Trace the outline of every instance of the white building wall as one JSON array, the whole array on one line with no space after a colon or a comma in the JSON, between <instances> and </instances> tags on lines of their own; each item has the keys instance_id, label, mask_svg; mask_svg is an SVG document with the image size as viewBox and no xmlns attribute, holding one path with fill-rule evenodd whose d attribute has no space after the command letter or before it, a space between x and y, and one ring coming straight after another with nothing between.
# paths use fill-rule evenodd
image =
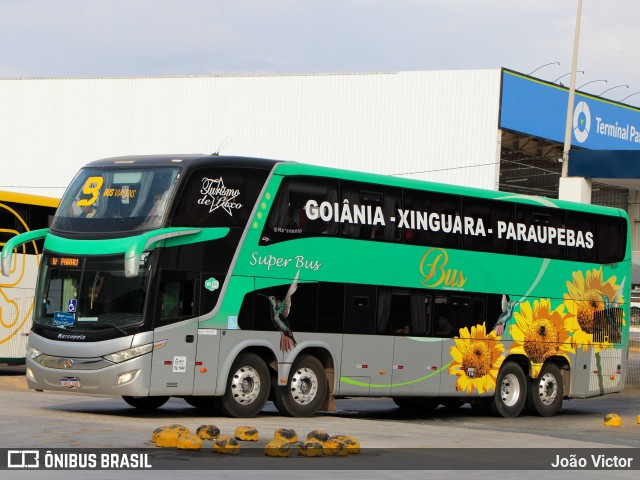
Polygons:
<instances>
[{"instance_id":1,"label":"white building wall","mask_svg":"<svg viewBox=\"0 0 640 480\"><path fill-rule=\"evenodd\" d=\"M491 70L412 72L357 74L226 76L165 78L87 79L0 79L0 189L59 196L81 166L94 159L131 154L180 153L212 153L222 147L221 154L267 157L495 189L499 162L498 122L500 86L500 69Z\"/></svg>"}]
</instances>

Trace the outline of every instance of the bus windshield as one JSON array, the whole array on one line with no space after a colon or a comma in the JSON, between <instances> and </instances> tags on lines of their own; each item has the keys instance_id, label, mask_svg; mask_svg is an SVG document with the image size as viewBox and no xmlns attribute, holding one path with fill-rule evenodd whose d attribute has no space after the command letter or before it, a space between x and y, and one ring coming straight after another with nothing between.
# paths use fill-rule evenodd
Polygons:
<instances>
[{"instance_id":1,"label":"bus windshield","mask_svg":"<svg viewBox=\"0 0 640 480\"><path fill-rule=\"evenodd\" d=\"M46 252L43 257L42 274L36 297L39 301L35 308L34 322L41 325L81 329L119 328L142 324L143 320L143 312L149 278L149 263L152 254L145 254L142 259L138 275L130 279L124 276L122 256L90 257L86 258L56 255Z\"/></svg>"},{"instance_id":2,"label":"bus windshield","mask_svg":"<svg viewBox=\"0 0 640 480\"><path fill-rule=\"evenodd\" d=\"M180 170L176 167L159 167L142 169L122 168L83 168L73 181L62 199L51 227L55 230L71 232L94 232L141 231L159 228L164 221Z\"/></svg>"}]
</instances>

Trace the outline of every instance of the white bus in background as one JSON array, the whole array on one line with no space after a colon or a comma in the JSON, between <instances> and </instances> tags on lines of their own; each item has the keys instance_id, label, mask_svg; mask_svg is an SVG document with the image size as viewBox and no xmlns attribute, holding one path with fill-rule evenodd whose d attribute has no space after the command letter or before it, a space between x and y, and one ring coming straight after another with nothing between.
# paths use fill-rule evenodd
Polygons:
<instances>
[{"instance_id":1,"label":"white bus in background","mask_svg":"<svg viewBox=\"0 0 640 480\"><path fill-rule=\"evenodd\" d=\"M13 259L9 276L0 278L0 365L21 365L25 363L27 338L30 331L36 281L43 241L33 241L19 247ZM4 246L9 239L19 234L48 227L59 203L59 199L48 197L4 191L0 191L0 247Z\"/></svg>"}]
</instances>

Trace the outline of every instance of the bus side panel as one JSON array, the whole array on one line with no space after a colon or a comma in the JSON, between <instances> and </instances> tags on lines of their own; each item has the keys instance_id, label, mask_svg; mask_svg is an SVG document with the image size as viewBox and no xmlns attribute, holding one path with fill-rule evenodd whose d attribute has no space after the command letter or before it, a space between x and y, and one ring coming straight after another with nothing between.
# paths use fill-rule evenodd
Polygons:
<instances>
[{"instance_id":1,"label":"bus side panel","mask_svg":"<svg viewBox=\"0 0 640 480\"><path fill-rule=\"evenodd\" d=\"M191 395L193 390L196 349L196 341L198 337L198 324L197 319L192 319L158 328L154 332L154 342L166 341L165 345L152 353L153 361L150 389L150 395Z\"/></svg>"},{"instance_id":2,"label":"bus side panel","mask_svg":"<svg viewBox=\"0 0 640 480\"><path fill-rule=\"evenodd\" d=\"M193 395L214 395L218 378L218 372L221 330L213 328L200 328L198 331L196 360Z\"/></svg>"},{"instance_id":3,"label":"bus side panel","mask_svg":"<svg viewBox=\"0 0 640 480\"><path fill-rule=\"evenodd\" d=\"M393 352L394 336L354 335L345 334L343 341L342 360L340 368L340 382L337 395L385 396L391 393L393 365Z\"/></svg>"},{"instance_id":4,"label":"bus side panel","mask_svg":"<svg viewBox=\"0 0 640 480\"><path fill-rule=\"evenodd\" d=\"M572 368L571 383L571 397L578 398L586 398L620 391L624 386L624 378L627 368L625 355L622 349L603 349L598 352L592 347L585 351L581 348L577 348L575 364ZM575 371L588 373L580 375Z\"/></svg>"},{"instance_id":5,"label":"bus side panel","mask_svg":"<svg viewBox=\"0 0 640 480\"><path fill-rule=\"evenodd\" d=\"M439 394L442 369L442 354L443 340L439 338L413 338L396 336L395 340L394 349L393 372L392 377L393 383L391 394L400 396L404 395L415 396L435 396Z\"/></svg>"}]
</instances>

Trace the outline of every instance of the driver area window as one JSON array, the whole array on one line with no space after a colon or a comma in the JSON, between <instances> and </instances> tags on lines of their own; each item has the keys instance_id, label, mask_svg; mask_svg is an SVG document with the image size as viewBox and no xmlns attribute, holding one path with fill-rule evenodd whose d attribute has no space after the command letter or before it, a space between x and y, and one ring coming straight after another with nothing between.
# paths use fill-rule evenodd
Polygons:
<instances>
[{"instance_id":1,"label":"driver area window","mask_svg":"<svg viewBox=\"0 0 640 480\"><path fill-rule=\"evenodd\" d=\"M155 327L167 325L196 316L197 314L196 288L199 274L195 272L188 272L164 270L161 274L158 291L155 320Z\"/></svg>"}]
</instances>

